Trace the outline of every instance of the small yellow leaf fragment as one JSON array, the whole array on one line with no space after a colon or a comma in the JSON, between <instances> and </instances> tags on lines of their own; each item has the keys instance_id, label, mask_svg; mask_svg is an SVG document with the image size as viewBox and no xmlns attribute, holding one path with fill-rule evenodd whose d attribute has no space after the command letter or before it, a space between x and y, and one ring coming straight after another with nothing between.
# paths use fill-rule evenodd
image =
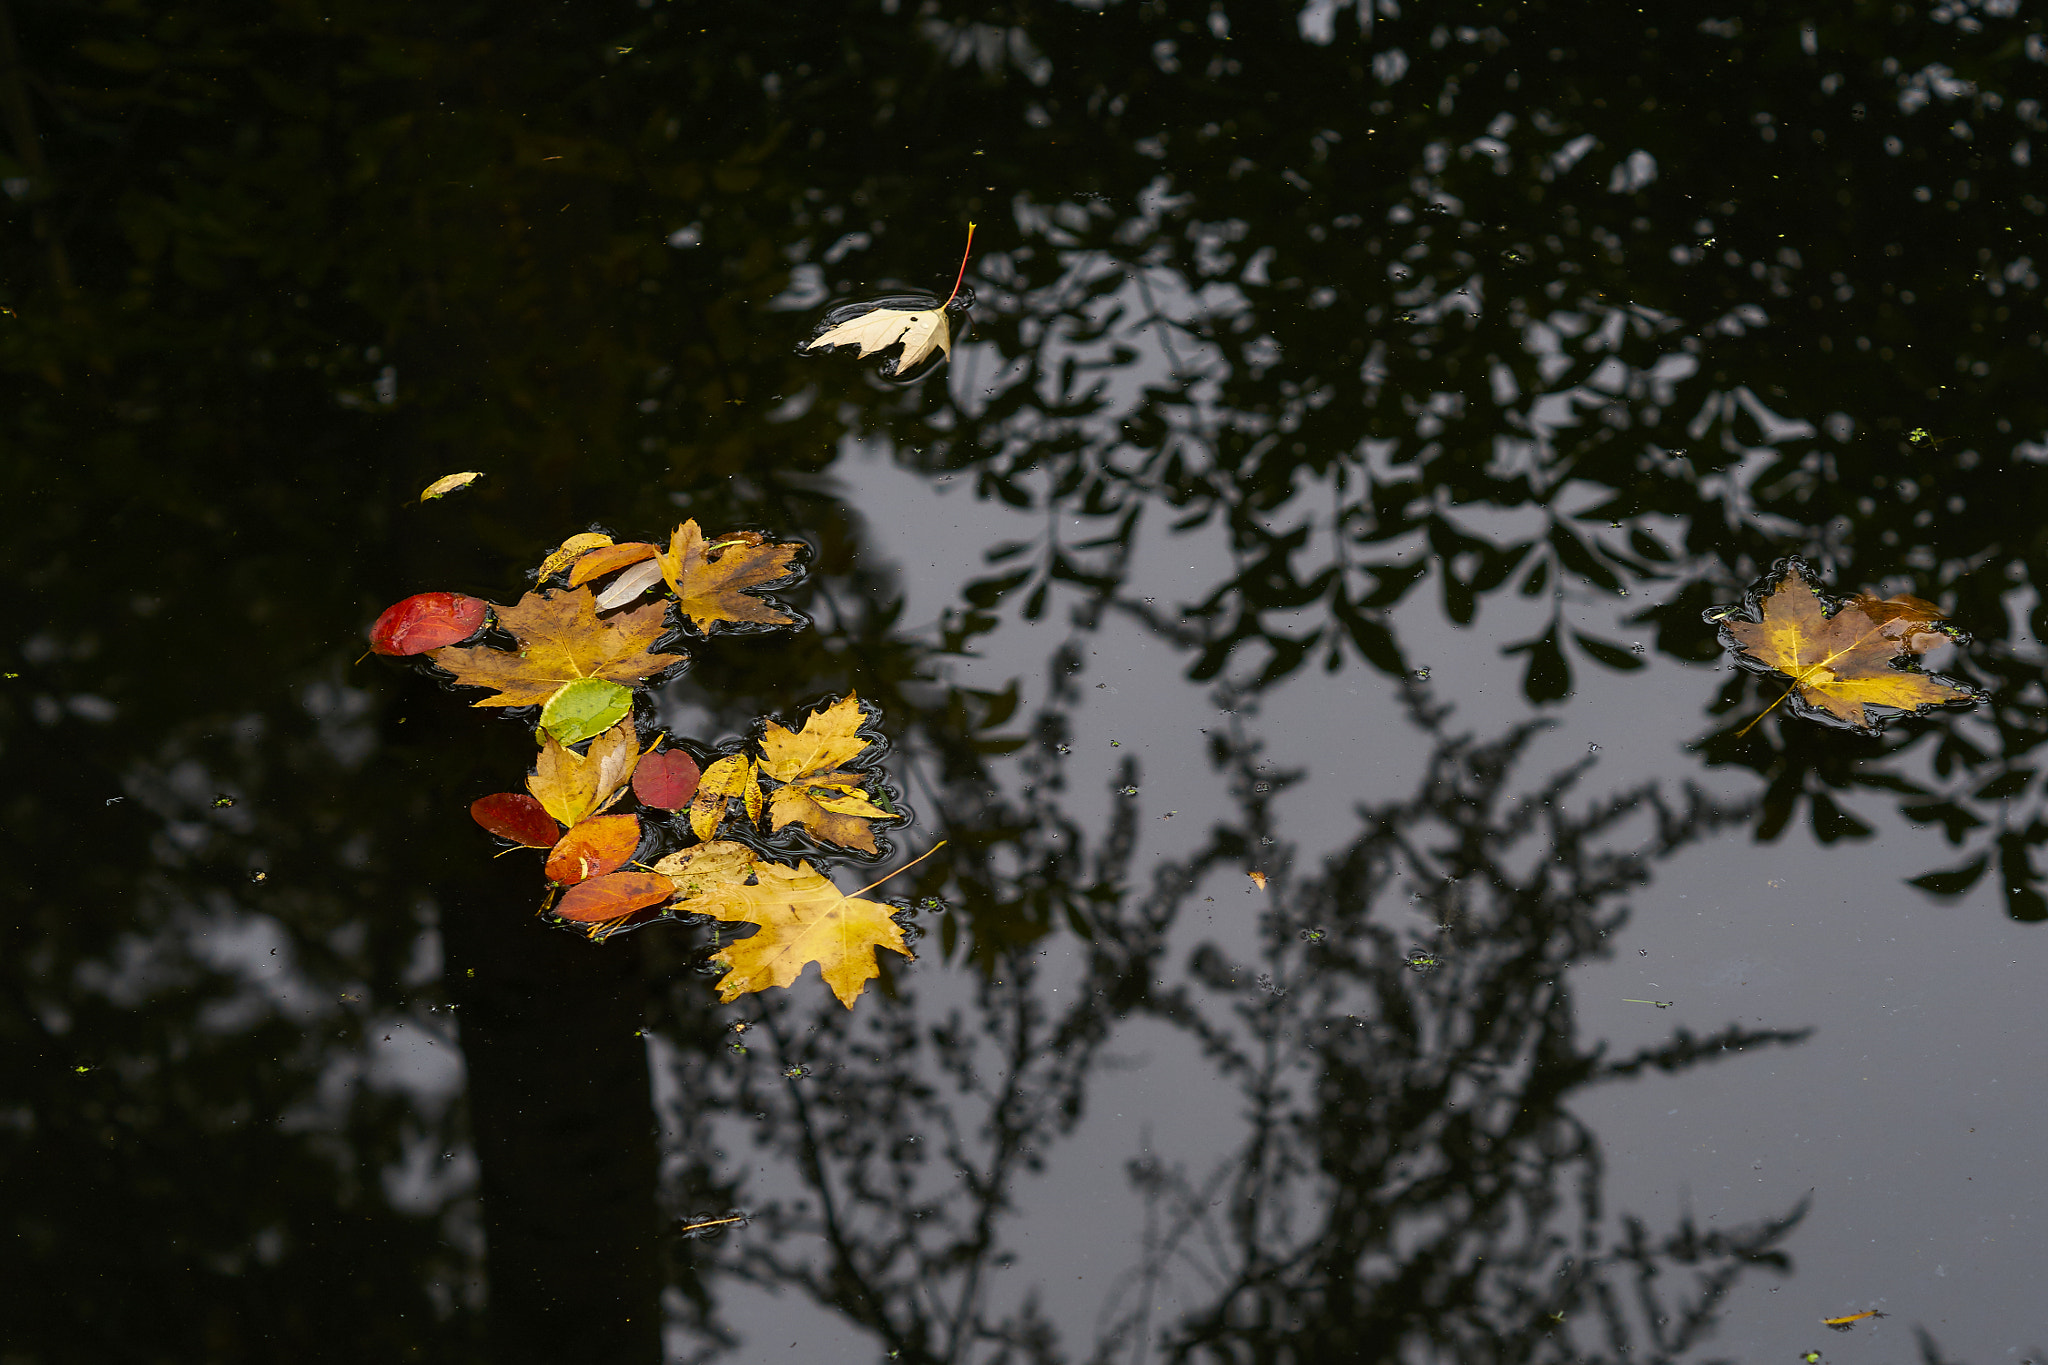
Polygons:
<instances>
[{"instance_id":1,"label":"small yellow leaf fragment","mask_svg":"<svg viewBox=\"0 0 2048 1365\"><path fill-rule=\"evenodd\" d=\"M1839 1331L1847 1331L1856 1322L1866 1319L1882 1318L1888 1315L1873 1309L1838 1317L1823 1319L1823 1324Z\"/></svg>"},{"instance_id":2,"label":"small yellow leaf fragment","mask_svg":"<svg viewBox=\"0 0 2048 1365\"><path fill-rule=\"evenodd\" d=\"M539 568L539 578L545 579L557 573L590 551L614 544L611 536L597 532L583 532L569 537L555 550L548 555Z\"/></svg>"},{"instance_id":3,"label":"small yellow leaf fragment","mask_svg":"<svg viewBox=\"0 0 2048 1365\"><path fill-rule=\"evenodd\" d=\"M437 499L467 486L484 475L481 471L468 471L445 476L434 481L424 489L420 497L421 502Z\"/></svg>"},{"instance_id":4,"label":"small yellow leaf fragment","mask_svg":"<svg viewBox=\"0 0 2048 1365\"><path fill-rule=\"evenodd\" d=\"M1267 883L1267 878L1265 873L1261 871L1252 871L1247 874L1257 889L1264 890Z\"/></svg>"},{"instance_id":5,"label":"small yellow leaf fragment","mask_svg":"<svg viewBox=\"0 0 2048 1365\"><path fill-rule=\"evenodd\" d=\"M690 807L690 824L699 841L710 842L725 817L729 797L742 796L750 820L758 820L763 798L756 769L752 760L744 755L730 755L715 762L704 770Z\"/></svg>"}]
</instances>

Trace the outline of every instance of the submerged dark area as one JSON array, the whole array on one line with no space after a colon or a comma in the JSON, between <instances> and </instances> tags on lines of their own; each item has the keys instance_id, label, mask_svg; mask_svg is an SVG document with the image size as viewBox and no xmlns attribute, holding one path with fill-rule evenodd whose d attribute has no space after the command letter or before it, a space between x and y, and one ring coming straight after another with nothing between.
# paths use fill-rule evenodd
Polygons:
<instances>
[{"instance_id":1,"label":"submerged dark area","mask_svg":"<svg viewBox=\"0 0 2048 1365\"><path fill-rule=\"evenodd\" d=\"M2048 522L2048 10L2017 0L1813 4L878 0L783 8L696 0L457 4L0 0L0 500L11 628L0 634L0 819L14 850L0 918L0 1191L9 1251L0 1362L414 1360L1081 1362L2048 1360L2044 892ZM920 952L844 1010L817 981L718 1004L702 931L662 925L596 946L540 923L533 859L502 857L465 811L531 764L529 731L364 648L378 611L427 588L511 601L566 535L664 536L679 517L808 543L804 632L707 643L659 696L660 723L704 746L850 690L880 709L910 810L888 864L948 845L882 889L916 910ZM1730 665L1704 616L1795 554L1842 592L1924 597L1975 638L1939 665L1989 698L1862 737L1786 715L1771 681ZM943 299L973 221L972 328L925 378L892 385L869 360L797 353L830 305L909 290ZM418 490L460 469L486 477L425 505Z\"/></svg>"}]
</instances>

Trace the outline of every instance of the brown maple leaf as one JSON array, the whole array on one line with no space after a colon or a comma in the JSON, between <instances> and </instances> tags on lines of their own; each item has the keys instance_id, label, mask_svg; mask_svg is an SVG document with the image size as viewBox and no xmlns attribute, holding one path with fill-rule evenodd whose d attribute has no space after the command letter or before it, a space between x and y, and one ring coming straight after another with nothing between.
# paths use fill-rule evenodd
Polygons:
<instances>
[{"instance_id":1,"label":"brown maple leaf","mask_svg":"<svg viewBox=\"0 0 2048 1365\"><path fill-rule=\"evenodd\" d=\"M1870 706L1917 714L1939 706L1975 704L1980 694L1963 684L1901 665L1933 643L1915 644L1925 636L1955 637L1935 631L1929 605L1910 598L1852 600L1834 607L1815 589L1807 565L1795 558L1781 561L1759 586L1770 585L1765 596L1752 589L1748 609L1719 609L1709 614L1738 663L1754 672L1777 672L1792 683L1784 698L1798 714L1874 735L1892 715L1870 713Z\"/></svg>"},{"instance_id":2,"label":"brown maple leaf","mask_svg":"<svg viewBox=\"0 0 2048 1365\"><path fill-rule=\"evenodd\" d=\"M870 774L844 768L872 743L857 731L867 718L854 695L849 695L829 708L811 713L798 733L770 720L761 741L761 771L783 784L768 798L771 829L778 831L791 824L800 824L821 841L870 853L878 852L871 821L894 819L893 812L875 804L862 789Z\"/></svg>"},{"instance_id":3,"label":"brown maple leaf","mask_svg":"<svg viewBox=\"0 0 2048 1365\"><path fill-rule=\"evenodd\" d=\"M694 519L675 528L668 550L658 557L661 573L678 600L682 615L705 634L719 623L790 624L800 619L753 593L763 587L792 577L800 544L776 543L755 532L736 532L707 543Z\"/></svg>"},{"instance_id":4,"label":"brown maple leaf","mask_svg":"<svg viewBox=\"0 0 2048 1365\"><path fill-rule=\"evenodd\" d=\"M526 594L514 607L493 607L499 624L516 638L516 652L484 646L447 646L430 652L429 657L463 684L497 689L474 706L510 707L545 703L562 685L590 676L629 686L686 660L687 655L653 654L650 647L667 631L665 605L657 601L600 620L592 594L586 589Z\"/></svg>"}]
</instances>

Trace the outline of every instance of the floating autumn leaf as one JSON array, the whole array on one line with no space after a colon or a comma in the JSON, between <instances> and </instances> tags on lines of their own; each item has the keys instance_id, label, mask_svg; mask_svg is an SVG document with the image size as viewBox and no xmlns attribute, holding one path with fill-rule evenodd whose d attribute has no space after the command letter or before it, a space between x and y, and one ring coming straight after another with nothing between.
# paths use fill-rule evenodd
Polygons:
<instances>
[{"instance_id":1,"label":"floating autumn leaf","mask_svg":"<svg viewBox=\"0 0 2048 1365\"><path fill-rule=\"evenodd\" d=\"M639 845L642 831L638 818L629 814L588 818L572 827L554 846L545 866L546 875L552 881L563 884L574 884L615 871L631 860Z\"/></svg>"},{"instance_id":2,"label":"floating autumn leaf","mask_svg":"<svg viewBox=\"0 0 2048 1365\"><path fill-rule=\"evenodd\" d=\"M722 920L757 924L759 931L714 955L728 970L718 983L721 1002L729 1003L746 993L790 985L810 962L818 962L822 977L848 1009L879 971L874 949L884 946L908 958L913 956L888 905L845 895L806 861L793 868L771 863L753 863L754 885L728 885L691 903L697 909Z\"/></svg>"},{"instance_id":3,"label":"floating autumn leaf","mask_svg":"<svg viewBox=\"0 0 2048 1365\"><path fill-rule=\"evenodd\" d=\"M1936 707L1973 705L1982 698L1975 690L1954 680L1916 670L1908 661L1918 651L1905 643L1931 633L1934 623L1903 604L1915 599L1892 599L1878 616L1857 601L1834 604L1816 589L1810 567L1794 557L1780 561L1747 596L1743 607L1712 609L1706 614L1738 665L1754 673L1777 673L1792 684L1783 698L1797 715L1872 735L1897 713L1923 714ZM1960 633L1944 631L1944 638L1961 638Z\"/></svg>"},{"instance_id":4,"label":"floating autumn leaf","mask_svg":"<svg viewBox=\"0 0 2048 1365\"><path fill-rule=\"evenodd\" d=\"M743 845L732 841L712 841L669 855L654 863L654 870L670 878L673 883L678 908L687 913L696 913L701 907L695 903L707 897L716 897L745 884L754 871L756 859L752 851Z\"/></svg>"},{"instance_id":5,"label":"floating autumn leaf","mask_svg":"<svg viewBox=\"0 0 2048 1365\"><path fill-rule=\"evenodd\" d=\"M884 375L908 377L936 353L950 360L951 332L945 305L908 297L892 297L834 310L828 315L826 329L805 344L806 351L835 346L858 346L860 359L900 345L900 355L883 363ZM893 304L927 302L926 307L898 307Z\"/></svg>"},{"instance_id":6,"label":"floating autumn leaf","mask_svg":"<svg viewBox=\"0 0 2048 1365\"><path fill-rule=\"evenodd\" d=\"M682 616L707 635L716 624L749 623L765 625L788 625L800 619L753 593L792 575L800 544L773 542L755 532L735 532L708 543L694 520L688 520L674 530L668 550L657 558L661 574L677 597Z\"/></svg>"},{"instance_id":7,"label":"floating autumn leaf","mask_svg":"<svg viewBox=\"0 0 2048 1365\"><path fill-rule=\"evenodd\" d=\"M1267 883L1267 877L1264 872L1255 870L1248 873L1249 878L1257 889L1264 890Z\"/></svg>"},{"instance_id":8,"label":"floating autumn leaf","mask_svg":"<svg viewBox=\"0 0 2048 1365\"><path fill-rule=\"evenodd\" d=\"M611 545L613 541L609 535L598 532L584 532L570 536L554 551L547 556L538 569L538 578L544 580L566 568L582 556L596 549Z\"/></svg>"},{"instance_id":9,"label":"floating autumn leaf","mask_svg":"<svg viewBox=\"0 0 2048 1365\"><path fill-rule=\"evenodd\" d=\"M944 302L935 304L926 297L892 297L841 307L828 314L822 329L802 347L805 352L837 346L857 346L860 359L900 346L899 355L883 363L882 372L891 378L912 379L936 353L949 360L952 341L949 314L959 293L975 226L970 223L967 244L953 291ZM961 305L961 312L972 303L971 291Z\"/></svg>"},{"instance_id":10,"label":"floating autumn leaf","mask_svg":"<svg viewBox=\"0 0 2048 1365\"><path fill-rule=\"evenodd\" d=\"M483 476L482 471L469 471L445 476L434 481L424 489L420 496L420 502L437 499L467 486Z\"/></svg>"},{"instance_id":11,"label":"floating autumn leaf","mask_svg":"<svg viewBox=\"0 0 2048 1365\"><path fill-rule=\"evenodd\" d=\"M769 798L771 829L778 831L793 823L801 825L818 840L871 853L878 851L870 822L895 818L891 811L875 804L862 789L869 775L845 768L872 743L857 732L867 718L854 695L808 716L800 733L769 720L761 742L760 770L783 784Z\"/></svg>"},{"instance_id":12,"label":"floating autumn leaf","mask_svg":"<svg viewBox=\"0 0 2048 1365\"><path fill-rule=\"evenodd\" d=\"M638 799L647 806L668 810L679 810L688 806L698 788L701 776L700 768L690 755L678 749L643 755L633 777L633 790Z\"/></svg>"},{"instance_id":13,"label":"floating autumn leaf","mask_svg":"<svg viewBox=\"0 0 2048 1365\"><path fill-rule=\"evenodd\" d=\"M659 546L644 542L626 542L595 549L576 560L570 571L569 582L572 587L578 587L596 578L633 564L653 559L659 552Z\"/></svg>"},{"instance_id":14,"label":"floating autumn leaf","mask_svg":"<svg viewBox=\"0 0 2048 1365\"><path fill-rule=\"evenodd\" d=\"M554 819L534 796L524 793L498 793L478 799L470 807L473 819L485 830L527 847L550 848L559 840L561 832Z\"/></svg>"},{"instance_id":15,"label":"floating autumn leaf","mask_svg":"<svg viewBox=\"0 0 2048 1365\"><path fill-rule=\"evenodd\" d=\"M653 653L650 648L666 631L665 608L658 601L600 620L588 589L526 594L515 606L495 608L499 623L518 641L516 652L488 647L439 648L430 657L463 684L494 689L494 694L473 705L506 707L546 703L565 683L592 677L623 684L636 683L685 661L686 656Z\"/></svg>"},{"instance_id":16,"label":"floating autumn leaf","mask_svg":"<svg viewBox=\"0 0 2048 1365\"><path fill-rule=\"evenodd\" d=\"M631 720L623 720L592 741L585 755L579 755L548 735L537 758L536 771L526 779L528 790L554 819L565 826L575 826L613 801L633 776L641 754Z\"/></svg>"},{"instance_id":17,"label":"floating autumn leaf","mask_svg":"<svg viewBox=\"0 0 2048 1365\"><path fill-rule=\"evenodd\" d=\"M730 755L716 761L703 772L690 806L690 824L699 841L709 842L725 817L729 799L734 796L742 796L749 821L758 820L762 806L762 793L753 761L744 755Z\"/></svg>"},{"instance_id":18,"label":"floating autumn leaf","mask_svg":"<svg viewBox=\"0 0 2048 1365\"><path fill-rule=\"evenodd\" d=\"M606 924L665 901L674 893L674 884L666 877L652 872L620 871L591 878L571 886L550 912L556 917L582 924Z\"/></svg>"},{"instance_id":19,"label":"floating autumn leaf","mask_svg":"<svg viewBox=\"0 0 2048 1365\"><path fill-rule=\"evenodd\" d=\"M581 678L563 685L543 706L539 726L563 745L573 745L606 731L630 712L632 705L632 691L618 683L600 678Z\"/></svg>"},{"instance_id":20,"label":"floating autumn leaf","mask_svg":"<svg viewBox=\"0 0 2048 1365\"><path fill-rule=\"evenodd\" d=\"M1889 1316L1882 1312L1873 1309L1847 1315L1823 1319L1823 1324L1838 1332L1849 1332L1856 1322L1867 1319L1877 1319Z\"/></svg>"},{"instance_id":21,"label":"floating autumn leaf","mask_svg":"<svg viewBox=\"0 0 2048 1365\"><path fill-rule=\"evenodd\" d=\"M489 605L477 598L451 592L428 592L409 597L384 610L368 631L373 651L384 655L403 656L433 651L471 637L484 626Z\"/></svg>"}]
</instances>

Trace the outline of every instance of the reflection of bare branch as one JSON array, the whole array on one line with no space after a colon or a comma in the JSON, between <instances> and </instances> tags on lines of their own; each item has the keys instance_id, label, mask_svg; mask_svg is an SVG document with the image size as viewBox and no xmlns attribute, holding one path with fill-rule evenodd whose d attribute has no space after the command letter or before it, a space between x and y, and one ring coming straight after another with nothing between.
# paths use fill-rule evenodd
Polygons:
<instances>
[{"instance_id":1,"label":"reflection of bare branch","mask_svg":"<svg viewBox=\"0 0 2048 1365\"><path fill-rule=\"evenodd\" d=\"M1573 1350L1667 1360L1706 1333L1727 1290L1745 1270L1783 1266L1775 1247L1801 1211L1743 1231L1702 1233L1687 1220L1659 1238L1635 1220L1604 1242L1599 1145L1566 1103L1586 1086L1723 1057L1728 1047L1797 1042L1801 1034L1730 1029L1611 1060L1577 1042L1565 980L1571 964L1596 959L1654 862L1743 813L1646 789L1573 805L1583 763L1519 793L1512 774L1533 726L1483 744L1444 731L1445 714L1411 686L1407 709L1436 745L1415 796L1364 812L1363 832L1311 878L1290 880L1280 857L1257 961L1199 948L1184 982L1161 974L1164 937L1199 880L1271 839L1270 802L1293 778L1270 771L1240 730L1223 742L1224 772L1243 814L1190 857L1160 864L1143 893L1125 890L1137 818L1127 802L1095 849L1045 846L1031 876L1066 882L1057 898L1088 913L1088 960L1076 1003L1054 1010L1041 984L1035 941L994 946L968 1005L922 1019L910 979L851 1013L778 999L759 1002L768 1060L691 1076L693 1100L739 1116L801 1181L800 1191L757 1190L743 1201L775 1235L727 1245L725 1269L766 1285L794 1285L877 1334L904 1361L1060 1360L1059 1340L1029 1298L997 1308L989 1289L1020 1182L1078 1119L1111 1021L1135 1010L1185 1031L1245 1099L1246 1125L1234 1153L1198 1179L1158 1156L1129 1167L1147 1214L1141 1253L1104 1302L1091 1358L1142 1363L1157 1341L1168 1358L1564 1360ZM1158 1322L1172 1281L1185 1281L1206 1307Z\"/></svg>"},{"instance_id":2,"label":"reflection of bare branch","mask_svg":"<svg viewBox=\"0 0 2048 1365\"><path fill-rule=\"evenodd\" d=\"M1228 1283L1177 1329L1170 1358L1520 1360L1586 1358L1582 1310L1591 1307L1617 1353L1629 1343L1632 1316L1650 1340L1628 1359L1670 1359L1705 1332L1725 1291L1747 1267L1783 1264L1771 1247L1798 1220L1800 1209L1746 1232L1701 1234L1689 1223L1657 1242L1635 1220L1615 1247L1600 1246L1600 1162L1596 1140L1564 1105L1579 1088L1656 1066L1679 1070L1724 1054L1722 1044L1794 1043L1802 1034L1731 1029L1703 1041L1681 1032L1662 1048L1613 1064L1577 1045L1562 980L1571 963L1593 958L1626 913L1610 902L1644 880L1651 862L1743 814L1694 799L1675 811L1653 789L1627 793L1566 813L1582 764L1517 798L1507 784L1530 727L1486 745L1445 734L1441 716L1410 688L1410 713L1438 742L1418 796L1365 812L1365 833L1312 879L1286 888L1265 928L1264 976L1286 988L1247 993L1255 968L1205 947L1193 959L1198 978L1238 1000L1227 1017L1180 991L1158 1017L1191 1031L1245 1094L1253 1120L1232 1161L1222 1218L1211 1216L1215 1193L1143 1170L1136 1180L1150 1204L1172 1201L1165 1232L1149 1239L1139 1302L1099 1340L1096 1359L1106 1362L1129 1332L1144 1333L1153 1287L1197 1229L1227 1244ZM1385 899L1407 886L1433 971L1414 970ZM1257 748L1241 741L1230 762L1248 801L1246 840L1264 828L1266 795L1253 786ZM1697 1268L1695 1284L1666 1303L1651 1280L1680 1264ZM1633 1271L1639 1294L1625 1309L1612 1282ZM1641 815L1652 827L1630 847L1612 844ZM1308 1095L1290 1090L1303 1067L1316 1076Z\"/></svg>"}]
</instances>

